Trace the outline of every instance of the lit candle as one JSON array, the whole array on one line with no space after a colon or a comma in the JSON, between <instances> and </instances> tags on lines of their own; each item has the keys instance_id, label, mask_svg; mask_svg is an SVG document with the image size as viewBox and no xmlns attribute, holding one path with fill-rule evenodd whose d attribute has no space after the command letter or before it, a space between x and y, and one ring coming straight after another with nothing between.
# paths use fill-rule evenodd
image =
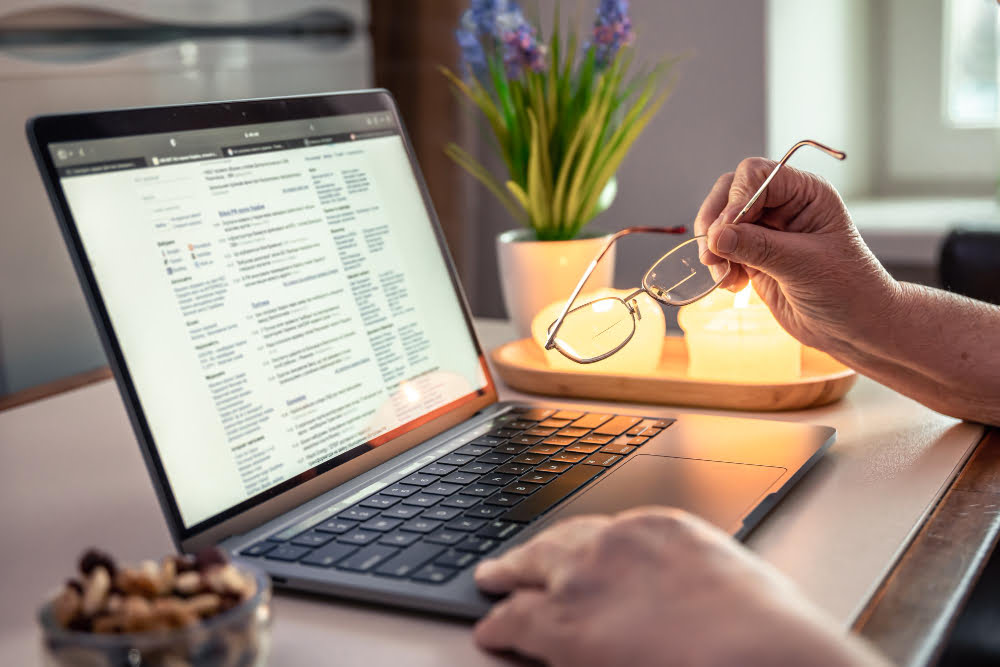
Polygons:
<instances>
[{"instance_id":1,"label":"lit candle","mask_svg":"<svg viewBox=\"0 0 1000 667\"><path fill-rule=\"evenodd\" d=\"M554 303L542 309L532 322L532 337L538 345L551 368L562 371L593 372L609 374L629 374L652 375L659 364L664 342L665 320L661 306L653 299L644 293L636 297L641 317L637 322L634 336L621 350L607 359L589 364L579 364L567 358L557 350L545 350L544 346L550 326L558 317L566 301ZM609 297L623 298L632 292L623 290L604 289L580 295L575 304L582 305L594 300ZM573 324L568 319L560 330L560 335L571 337L572 332L564 328ZM582 325L582 320L572 318ZM595 318L599 318L601 314L595 313ZM594 306L601 307L600 303Z\"/></svg>"},{"instance_id":2,"label":"lit candle","mask_svg":"<svg viewBox=\"0 0 1000 667\"><path fill-rule=\"evenodd\" d=\"M784 330L748 283L746 288L737 294L717 289L701 300L680 309L678 321L684 331L689 361L688 374L691 378L714 381L748 383L768 383L785 382L798 379L801 373L801 345Z\"/></svg>"}]
</instances>

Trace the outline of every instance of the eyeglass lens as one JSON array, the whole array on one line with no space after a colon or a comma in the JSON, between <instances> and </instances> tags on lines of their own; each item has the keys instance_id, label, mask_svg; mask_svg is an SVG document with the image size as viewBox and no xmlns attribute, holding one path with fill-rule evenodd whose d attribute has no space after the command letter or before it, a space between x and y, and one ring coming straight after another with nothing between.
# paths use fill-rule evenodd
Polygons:
<instances>
[{"instance_id":1,"label":"eyeglass lens","mask_svg":"<svg viewBox=\"0 0 1000 667\"><path fill-rule=\"evenodd\" d=\"M619 348L635 333L635 321L631 311L622 299L610 297L596 300L570 311L566 316L555 340L556 347L565 355L576 361L591 361Z\"/></svg>"},{"instance_id":2,"label":"eyeglass lens","mask_svg":"<svg viewBox=\"0 0 1000 667\"><path fill-rule=\"evenodd\" d=\"M643 279L643 285L650 294L662 302L673 305L682 305L693 302L704 296L717 286L729 273L729 263L723 260L716 264L704 264L701 257L708 252L706 236L699 236L680 244L656 262Z\"/></svg>"}]
</instances>

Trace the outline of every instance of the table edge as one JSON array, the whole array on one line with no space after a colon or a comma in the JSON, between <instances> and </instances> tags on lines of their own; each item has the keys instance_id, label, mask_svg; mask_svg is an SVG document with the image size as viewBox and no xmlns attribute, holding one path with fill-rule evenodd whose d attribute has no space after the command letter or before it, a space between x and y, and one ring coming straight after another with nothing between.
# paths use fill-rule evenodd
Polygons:
<instances>
[{"instance_id":1,"label":"table edge","mask_svg":"<svg viewBox=\"0 0 1000 667\"><path fill-rule=\"evenodd\" d=\"M995 508L1000 506L1000 429L988 428L955 478L887 574L853 624L853 629L872 643L896 665L925 665L933 663L945 646L947 637L1000 537L1000 513Z\"/></svg>"},{"instance_id":2,"label":"table edge","mask_svg":"<svg viewBox=\"0 0 1000 667\"><path fill-rule=\"evenodd\" d=\"M32 387L0 397L0 412L14 408L112 378L112 372L108 366L102 366L97 368Z\"/></svg>"}]
</instances>

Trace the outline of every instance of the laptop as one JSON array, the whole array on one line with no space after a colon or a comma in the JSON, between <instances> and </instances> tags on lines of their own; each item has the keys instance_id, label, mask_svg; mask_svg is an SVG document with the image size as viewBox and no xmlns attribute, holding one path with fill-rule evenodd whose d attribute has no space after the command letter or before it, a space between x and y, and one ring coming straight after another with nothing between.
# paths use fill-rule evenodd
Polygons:
<instances>
[{"instance_id":1,"label":"laptop","mask_svg":"<svg viewBox=\"0 0 1000 667\"><path fill-rule=\"evenodd\" d=\"M469 618L482 616L493 602L477 590L471 573L479 560L502 552L564 517L655 504L685 508L739 537L744 537L831 445L836 431L827 427L728 417L652 413L638 406L603 404L588 410L500 400L397 107L384 89L358 92L43 116L28 121L28 136L174 540L184 553L215 545L269 573L276 586Z\"/></svg>"}]
</instances>

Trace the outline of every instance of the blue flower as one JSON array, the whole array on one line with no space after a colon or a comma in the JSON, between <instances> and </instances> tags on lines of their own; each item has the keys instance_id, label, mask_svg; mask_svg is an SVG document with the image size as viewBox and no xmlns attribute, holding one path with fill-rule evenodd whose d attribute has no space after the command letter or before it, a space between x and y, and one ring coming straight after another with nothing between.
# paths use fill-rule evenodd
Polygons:
<instances>
[{"instance_id":1,"label":"blue flower","mask_svg":"<svg viewBox=\"0 0 1000 667\"><path fill-rule=\"evenodd\" d=\"M607 66L615 57L621 47L632 44L634 37L631 20L628 14L629 0L601 0L598 8L593 30L593 42L587 46L595 49L595 59L598 66L602 68Z\"/></svg>"},{"instance_id":2,"label":"blue flower","mask_svg":"<svg viewBox=\"0 0 1000 667\"><path fill-rule=\"evenodd\" d=\"M462 62L479 78L483 78L487 70L488 55L496 54L502 58L508 76L515 78L526 68L537 70L544 68L544 47L537 42L535 28L529 24L516 0L472 0L469 8L462 15L456 37L462 53Z\"/></svg>"}]
</instances>

